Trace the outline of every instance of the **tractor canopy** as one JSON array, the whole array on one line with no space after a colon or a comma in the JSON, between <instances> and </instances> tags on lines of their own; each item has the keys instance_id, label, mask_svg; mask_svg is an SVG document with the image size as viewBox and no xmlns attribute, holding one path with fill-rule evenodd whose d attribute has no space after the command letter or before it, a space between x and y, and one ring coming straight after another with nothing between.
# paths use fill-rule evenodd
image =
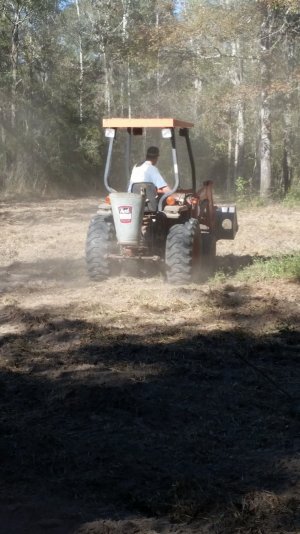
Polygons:
<instances>
[{"instance_id":1,"label":"tractor canopy","mask_svg":"<svg viewBox=\"0 0 300 534\"><path fill-rule=\"evenodd\" d=\"M160 128L190 128L195 125L193 123L172 118L111 118L107 119L103 118L103 127L106 128Z\"/></svg>"}]
</instances>

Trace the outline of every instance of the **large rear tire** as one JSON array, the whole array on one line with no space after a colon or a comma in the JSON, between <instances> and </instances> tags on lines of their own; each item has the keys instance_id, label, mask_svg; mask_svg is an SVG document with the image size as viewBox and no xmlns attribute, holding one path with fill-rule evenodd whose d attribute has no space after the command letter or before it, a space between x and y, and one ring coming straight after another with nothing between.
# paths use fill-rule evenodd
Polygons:
<instances>
[{"instance_id":1,"label":"large rear tire","mask_svg":"<svg viewBox=\"0 0 300 534\"><path fill-rule=\"evenodd\" d=\"M111 259L106 256L115 250L117 245L114 226L112 221L100 215L95 215L91 221L88 230L86 244L86 260L88 273L91 279L96 280L101 280L106 278L115 273L113 271L113 263Z\"/></svg>"},{"instance_id":2,"label":"large rear tire","mask_svg":"<svg viewBox=\"0 0 300 534\"><path fill-rule=\"evenodd\" d=\"M171 227L167 236L165 260L166 266L166 275L168 283L179 284L185 284L197 281L200 273L201 236L198 220L192 218L184 224L177 224Z\"/></svg>"}]
</instances>

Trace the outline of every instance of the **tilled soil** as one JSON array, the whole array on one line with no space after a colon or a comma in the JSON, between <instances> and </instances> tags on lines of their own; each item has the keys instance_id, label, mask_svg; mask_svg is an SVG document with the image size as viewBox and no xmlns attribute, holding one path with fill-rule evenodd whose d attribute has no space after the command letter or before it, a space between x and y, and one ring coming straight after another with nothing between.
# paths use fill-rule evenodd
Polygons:
<instances>
[{"instance_id":1,"label":"tilled soil","mask_svg":"<svg viewBox=\"0 0 300 534\"><path fill-rule=\"evenodd\" d=\"M300 465L299 322L299 286L296 281L237 282L232 275L258 259L300 250L300 211L277 206L240 211L239 218L240 229L235 241L218 243L218 265L227 275L226 282L174 287L167 285L159 275L142 279L123 276L94 284L87 278L84 259L85 239L88 223L96 208L96 199L35 203L1 203L0 208L1 233L0 250L0 524L2 533L105 534L206 533L281 534L300 533L299 484Z\"/></svg>"}]
</instances>

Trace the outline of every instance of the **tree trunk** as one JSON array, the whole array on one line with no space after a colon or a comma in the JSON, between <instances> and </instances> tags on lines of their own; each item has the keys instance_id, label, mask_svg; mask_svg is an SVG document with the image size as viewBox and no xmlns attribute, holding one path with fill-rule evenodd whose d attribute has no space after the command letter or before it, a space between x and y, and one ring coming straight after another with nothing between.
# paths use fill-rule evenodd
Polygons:
<instances>
[{"instance_id":1,"label":"tree trunk","mask_svg":"<svg viewBox=\"0 0 300 534\"><path fill-rule=\"evenodd\" d=\"M263 91L262 94L261 110L260 114L261 122L261 131L260 154L260 193L261 197L269 197L271 190L271 128L270 113L269 98L267 93Z\"/></svg>"},{"instance_id":2,"label":"tree trunk","mask_svg":"<svg viewBox=\"0 0 300 534\"><path fill-rule=\"evenodd\" d=\"M245 108L244 103L240 95L240 89L243 79L243 62L240 58L240 43L238 38L237 40L231 43L232 55L236 56L235 64L233 68L232 79L237 91L238 97L236 108L236 127L234 149L234 166L233 173L235 185L237 178L244 177L244 155L245 133L245 120L244 116L245 112Z\"/></svg>"},{"instance_id":3,"label":"tree trunk","mask_svg":"<svg viewBox=\"0 0 300 534\"><path fill-rule=\"evenodd\" d=\"M292 183L293 177L292 150L293 141L292 114L292 94L288 91L284 98L285 108L283 115L284 132L283 145L282 172L282 185L284 196L288 193ZM285 52L287 67L287 76L288 80L292 80L294 77L294 71L296 66L295 55L295 43L293 38L287 32L285 38Z\"/></svg>"},{"instance_id":4,"label":"tree trunk","mask_svg":"<svg viewBox=\"0 0 300 534\"><path fill-rule=\"evenodd\" d=\"M128 30L127 30L129 14L130 0L122 0L123 11L122 22L122 37L123 45L125 46L126 41L128 38ZM128 54L127 59L127 88L127 113L129 118L131 117L132 113L131 90L131 71L130 58Z\"/></svg>"},{"instance_id":5,"label":"tree trunk","mask_svg":"<svg viewBox=\"0 0 300 534\"><path fill-rule=\"evenodd\" d=\"M270 58L270 46L272 26L271 17L272 19L271 9L266 6L264 19L261 28L261 55L260 60L262 89L261 94L260 125L260 195L262 197L266 197L270 196L272 183L271 168L271 121L269 88L271 75Z\"/></svg>"},{"instance_id":6,"label":"tree trunk","mask_svg":"<svg viewBox=\"0 0 300 534\"><path fill-rule=\"evenodd\" d=\"M237 114L236 135L235 142L234 165L234 175L235 183L237 178L244 177L244 147L245 141L244 110L244 104L240 99L237 106Z\"/></svg>"},{"instance_id":7,"label":"tree trunk","mask_svg":"<svg viewBox=\"0 0 300 534\"><path fill-rule=\"evenodd\" d=\"M228 133L227 164L227 169L226 186L226 190L229 197L232 192L233 187L232 180L232 174L233 176L232 169L232 139L233 137L232 132L232 128L230 122L230 118L229 120L228 129Z\"/></svg>"},{"instance_id":8,"label":"tree trunk","mask_svg":"<svg viewBox=\"0 0 300 534\"><path fill-rule=\"evenodd\" d=\"M286 106L286 110L283 115L284 121L284 134L283 147L282 170L282 184L284 195L286 195L291 187L293 175L292 158L292 124L291 103L287 102ZM289 94L287 98L289 101Z\"/></svg>"},{"instance_id":9,"label":"tree trunk","mask_svg":"<svg viewBox=\"0 0 300 534\"><path fill-rule=\"evenodd\" d=\"M16 123L16 111L17 89L17 77L18 69L19 47L19 35L20 13L20 7L14 14L13 24L12 28L11 47L11 74L12 78L11 89L11 123L13 129Z\"/></svg>"},{"instance_id":10,"label":"tree trunk","mask_svg":"<svg viewBox=\"0 0 300 534\"><path fill-rule=\"evenodd\" d=\"M83 121L83 90L84 72L83 59L82 38L82 34L80 26L81 24L81 20L80 22L81 17L80 8L78 0L75 0L78 21L79 31L79 39L78 43L79 49L79 67L80 71L79 78L79 101L78 105L79 111L79 120L81 124Z\"/></svg>"},{"instance_id":11,"label":"tree trunk","mask_svg":"<svg viewBox=\"0 0 300 534\"><path fill-rule=\"evenodd\" d=\"M1 143L0 148L1 162L0 183L0 190L4 187L6 174L7 172L7 151L6 136L6 132L2 122L1 127ZM2 116L1 119L3 119L3 116L1 112L1 108L0 107L0 112Z\"/></svg>"},{"instance_id":12,"label":"tree trunk","mask_svg":"<svg viewBox=\"0 0 300 534\"><path fill-rule=\"evenodd\" d=\"M105 93L104 97L105 99L105 108L106 116L109 117L111 116L111 102L110 85L109 74L109 70L107 62L107 55L105 50L103 53L103 63L105 79Z\"/></svg>"},{"instance_id":13,"label":"tree trunk","mask_svg":"<svg viewBox=\"0 0 300 534\"><path fill-rule=\"evenodd\" d=\"M161 116L160 115L160 51L159 46L157 50L156 67L156 109L157 117ZM157 34L158 36L159 24L159 10L157 6L156 15L156 26Z\"/></svg>"}]
</instances>

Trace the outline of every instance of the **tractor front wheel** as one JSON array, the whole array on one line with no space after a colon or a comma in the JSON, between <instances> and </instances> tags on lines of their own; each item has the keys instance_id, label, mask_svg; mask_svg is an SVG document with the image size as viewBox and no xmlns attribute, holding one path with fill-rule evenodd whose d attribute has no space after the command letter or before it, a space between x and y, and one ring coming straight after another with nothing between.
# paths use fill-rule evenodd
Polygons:
<instances>
[{"instance_id":1,"label":"tractor front wheel","mask_svg":"<svg viewBox=\"0 0 300 534\"><path fill-rule=\"evenodd\" d=\"M169 283L180 284L190 283L197 280L199 274L200 268L201 240L201 235L197 219L191 219L183 224L177 224L171 227L167 236L165 260L166 266L166 276Z\"/></svg>"},{"instance_id":2,"label":"tractor front wheel","mask_svg":"<svg viewBox=\"0 0 300 534\"><path fill-rule=\"evenodd\" d=\"M108 254L116 250L117 244L113 222L100 215L96 215L91 221L88 230L86 244L86 260L88 273L91 279L96 280L101 280L106 278L113 274L113 265L112 261L108 256Z\"/></svg>"}]
</instances>

